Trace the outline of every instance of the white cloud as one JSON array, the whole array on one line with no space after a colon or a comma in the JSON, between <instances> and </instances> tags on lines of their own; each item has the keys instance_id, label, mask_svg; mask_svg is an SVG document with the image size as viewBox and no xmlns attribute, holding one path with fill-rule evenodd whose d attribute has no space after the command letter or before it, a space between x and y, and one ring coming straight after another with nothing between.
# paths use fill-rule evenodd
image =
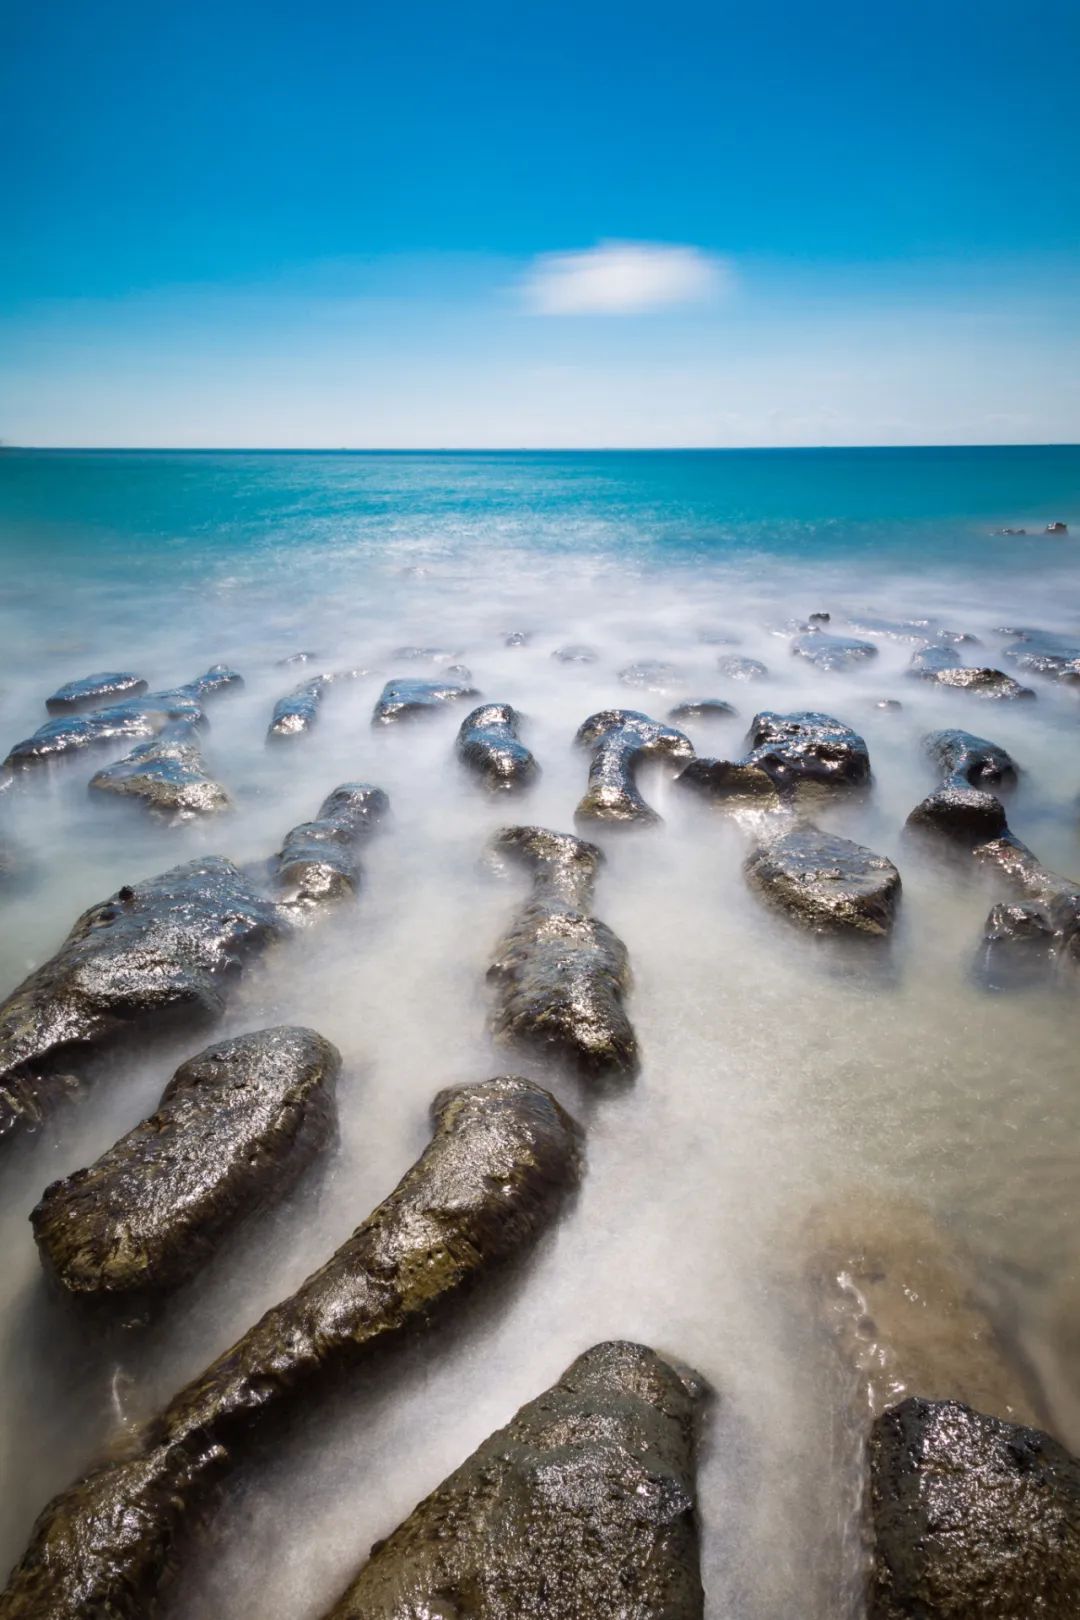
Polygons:
<instances>
[{"instance_id":1,"label":"white cloud","mask_svg":"<svg viewBox=\"0 0 1080 1620\"><path fill-rule=\"evenodd\" d=\"M543 254L536 259L521 284L527 307L534 313L546 315L617 315L636 314L681 304L703 302L729 287L732 274L726 261L692 246L613 241L580 252Z\"/></svg>"}]
</instances>

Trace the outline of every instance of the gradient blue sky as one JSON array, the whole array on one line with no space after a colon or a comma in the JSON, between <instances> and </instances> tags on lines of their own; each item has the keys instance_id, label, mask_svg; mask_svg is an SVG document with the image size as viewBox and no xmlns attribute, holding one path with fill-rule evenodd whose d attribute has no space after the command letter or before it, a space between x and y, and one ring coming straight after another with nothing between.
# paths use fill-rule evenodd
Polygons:
<instances>
[{"instance_id":1,"label":"gradient blue sky","mask_svg":"<svg viewBox=\"0 0 1080 1620\"><path fill-rule=\"evenodd\" d=\"M798 444L1080 440L1080 9L1073 0L968 4L607 4L265 4L50 0L7 12L2 64L4 241L0 271L0 437L18 443L314 446ZM646 284L634 308L577 308L575 286L609 297L612 266L660 266L655 308Z\"/></svg>"}]
</instances>

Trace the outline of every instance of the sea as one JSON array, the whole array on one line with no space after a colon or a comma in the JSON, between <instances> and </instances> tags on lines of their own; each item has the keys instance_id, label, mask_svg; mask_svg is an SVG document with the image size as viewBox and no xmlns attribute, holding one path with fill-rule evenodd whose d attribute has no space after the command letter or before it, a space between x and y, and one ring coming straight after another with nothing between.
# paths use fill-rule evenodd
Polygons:
<instances>
[{"instance_id":1,"label":"sea","mask_svg":"<svg viewBox=\"0 0 1080 1620\"><path fill-rule=\"evenodd\" d=\"M22 775L0 798L3 834L19 852L17 880L2 896L0 995L53 953L78 915L119 888L207 852L258 863L342 781L370 781L390 795L391 817L366 848L360 898L268 955L244 977L215 1038L288 1021L316 1028L342 1050L339 1140L325 1162L234 1235L159 1321L122 1327L76 1310L46 1287L27 1216L47 1183L88 1163L154 1107L172 1071L209 1037L150 1039L105 1066L92 1087L5 1165L0 1191L1 1563L15 1562L45 1501L123 1438L323 1261L394 1185L428 1141L430 1101L446 1085L516 1071L547 1083L587 1128L587 1170L580 1195L553 1232L496 1292L475 1300L376 1381L362 1376L248 1459L183 1562L167 1601L168 1620L318 1620L380 1539L484 1439L599 1339L635 1338L698 1369L716 1393L701 1435L698 1501L707 1620L858 1620L864 1611L864 1402L822 1310L815 1233L881 1234L898 1282L929 1224L958 1255L1017 1360L1040 1386L1048 1428L1080 1451L1080 994L1057 980L1015 992L989 990L974 969L984 920L1001 888L905 834L907 813L937 783L922 738L958 726L1007 747L1022 773L1007 806L1011 828L1056 872L1080 874L1080 689L1031 675L1035 701L995 702L910 677L911 642L875 635L876 655L850 671L823 671L792 655L793 626L820 612L838 634L867 617L931 620L972 637L963 658L999 668L1007 630L1029 625L1080 637L1080 447L819 450L815 451L322 453L0 451L0 722L5 752L46 720L45 698L64 682L101 670L132 671L164 690L224 661L244 675L244 689L213 699L203 753L235 804L231 813L172 826L86 790L92 771L127 751L121 744ZM750 892L742 867L760 829L688 794L658 769L639 783L663 823L621 835L590 831L606 852L594 909L627 943L643 1066L635 1084L605 1095L491 1041L486 967L525 886L485 858L492 833L515 821L571 831L588 770L574 731L596 709L622 705L662 718L684 698L726 699L735 715L684 724L700 756L737 759L755 712L825 711L866 738L873 787L814 807L817 822L894 860L904 883L898 923L886 950L838 956ZM436 678L463 664L484 700L513 704L542 774L526 796L487 795L456 761L453 744L468 702L414 722L373 728L372 708L391 677ZM268 747L274 703L315 672L339 672L311 732ZM929 1312L924 1333L963 1369L966 1325ZM760 660L765 676L740 682L720 668L731 655ZM669 667L633 686L621 673L644 661ZM592 662L553 657L567 646L589 647Z\"/></svg>"}]
</instances>

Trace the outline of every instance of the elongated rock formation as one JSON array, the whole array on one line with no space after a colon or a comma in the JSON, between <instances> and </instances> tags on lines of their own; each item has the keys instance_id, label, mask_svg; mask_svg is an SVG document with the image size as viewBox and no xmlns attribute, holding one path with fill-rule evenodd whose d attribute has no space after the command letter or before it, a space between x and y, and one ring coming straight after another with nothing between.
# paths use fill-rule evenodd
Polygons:
<instances>
[{"instance_id":1,"label":"elongated rock formation","mask_svg":"<svg viewBox=\"0 0 1080 1620\"><path fill-rule=\"evenodd\" d=\"M871 778L869 753L864 739L850 727L828 715L812 711L784 715L765 710L754 717L747 736L748 752L738 761L694 759L678 777L678 783L717 803L754 801L767 807L804 789L865 787Z\"/></svg>"},{"instance_id":2,"label":"elongated rock formation","mask_svg":"<svg viewBox=\"0 0 1080 1620\"><path fill-rule=\"evenodd\" d=\"M1080 641L1073 637L1031 628L1018 628L1001 632L1017 639L1003 650L1001 655L1026 673L1032 673L1073 685L1080 683Z\"/></svg>"},{"instance_id":3,"label":"elongated rock formation","mask_svg":"<svg viewBox=\"0 0 1080 1620\"><path fill-rule=\"evenodd\" d=\"M747 858L744 869L750 885L771 905L783 910L796 921L816 932L881 938L891 930L901 889L900 875L893 862L847 839L824 833L809 823L801 823L757 846Z\"/></svg>"},{"instance_id":4,"label":"elongated rock formation","mask_svg":"<svg viewBox=\"0 0 1080 1620\"><path fill-rule=\"evenodd\" d=\"M431 681L410 679L394 680L387 682L373 712L373 725L387 725L406 719L430 714L452 703L479 696L478 691L463 680Z\"/></svg>"},{"instance_id":5,"label":"elongated rock formation","mask_svg":"<svg viewBox=\"0 0 1080 1620\"><path fill-rule=\"evenodd\" d=\"M433 1106L435 1133L427 1149L390 1195L324 1265L175 1397L146 1431L135 1454L95 1469L52 1501L35 1524L30 1544L0 1600L1 1620L82 1620L93 1614L116 1620L146 1620L154 1611L157 1591L177 1563L179 1538L211 1507L215 1485L242 1460L259 1425L286 1414L347 1373L357 1376L373 1359L440 1317L478 1282L529 1247L554 1218L579 1177L578 1128L549 1094L525 1079L503 1078L440 1093Z\"/></svg>"},{"instance_id":6,"label":"elongated rock formation","mask_svg":"<svg viewBox=\"0 0 1080 1620\"><path fill-rule=\"evenodd\" d=\"M206 1262L226 1232L257 1208L279 1199L331 1138L335 1121L333 1093L341 1062L337 1049L312 1030L286 1026L237 1037L209 1048L182 1064L170 1081L154 1114L139 1124L90 1166L50 1185L30 1217L44 1264L69 1292L84 1296L122 1298L160 1293L178 1285Z\"/></svg>"},{"instance_id":7,"label":"elongated rock formation","mask_svg":"<svg viewBox=\"0 0 1080 1620\"><path fill-rule=\"evenodd\" d=\"M1045 1432L986 1416L959 1402L910 1398L885 1412L874 1424L869 1449L872 1562L868 1620L1070 1620L1080 1614L1080 1462Z\"/></svg>"},{"instance_id":8,"label":"elongated rock formation","mask_svg":"<svg viewBox=\"0 0 1080 1620\"><path fill-rule=\"evenodd\" d=\"M499 942L487 976L494 989L492 1029L498 1040L538 1051L594 1080L628 1078L637 1070L637 1041L623 1004L630 985L629 959L624 945L608 926L587 914L602 854L596 847L573 836L535 827L512 827L497 834L492 847L497 857L525 865L532 875L532 894Z\"/></svg>"},{"instance_id":9,"label":"elongated rock formation","mask_svg":"<svg viewBox=\"0 0 1080 1620\"><path fill-rule=\"evenodd\" d=\"M575 740L578 745L592 750L587 792L577 806L574 820L619 825L653 825L663 818L645 802L636 784L636 768L646 761L686 762L694 758L694 748L687 735L638 711L613 709L592 714L579 728Z\"/></svg>"},{"instance_id":10,"label":"elongated rock formation","mask_svg":"<svg viewBox=\"0 0 1080 1620\"><path fill-rule=\"evenodd\" d=\"M168 728L157 737L137 746L128 756L97 772L90 780L89 791L131 799L144 805L155 818L174 824L230 809L233 804L225 789L208 775L193 727L179 724Z\"/></svg>"},{"instance_id":11,"label":"elongated rock formation","mask_svg":"<svg viewBox=\"0 0 1080 1620\"><path fill-rule=\"evenodd\" d=\"M388 797L381 789L366 784L346 783L335 789L324 802L316 819L291 829L271 864L271 875L285 906L294 914L305 914L323 903L352 897L358 891L361 878L359 850L390 810Z\"/></svg>"},{"instance_id":12,"label":"elongated rock formation","mask_svg":"<svg viewBox=\"0 0 1080 1620\"><path fill-rule=\"evenodd\" d=\"M267 734L267 742L274 742L302 735L311 730L318 719L321 705L326 693L335 685L358 678L362 673L359 669L317 674L301 684L275 704Z\"/></svg>"},{"instance_id":13,"label":"elongated rock formation","mask_svg":"<svg viewBox=\"0 0 1080 1620\"><path fill-rule=\"evenodd\" d=\"M521 1409L380 1544L326 1620L415 1620L419 1616L467 1616L472 1620L615 1620L701 1620L703 1605L695 1508L695 1438L703 1385L641 1345L614 1342L597 1345L578 1358L555 1385Z\"/></svg>"},{"instance_id":14,"label":"elongated rock formation","mask_svg":"<svg viewBox=\"0 0 1080 1620\"><path fill-rule=\"evenodd\" d=\"M531 784L539 776L539 767L533 755L520 740L517 732L522 717L509 704L491 704L478 707L465 718L459 731L456 746L458 758L491 791L516 791Z\"/></svg>"},{"instance_id":15,"label":"elongated rock formation","mask_svg":"<svg viewBox=\"0 0 1080 1620\"><path fill-rule=\"evenodd\" d=\"M987 784L998 786L1016 781L1016 765L1007 751L990 741L962 730L943 730L931 734L924 739L924 749L941 773L942 785L919 804L908 817L908 826L941 834L955 842L970 846L1001 835L1007 830L1006 814L1000 800Z\"/></svg>"},{"instance_id":16,"label":"elongated rock formation","mask_svg":"<svg viewBox=\"0 0 1080 1620\"><path fill-rule=\"evenodd\" d=\"M44 724L31 737L13 746L4 763L10 769L23 769L68 756L88 748L127 738L151 738L178 721L193 726L205 724L204 701L220 691L243 684L240 675L220 664L184 686L164 692L147 693L88 712L65 715Z\"/></svg>"},{"instance_id":17,"label":"elongated rock formation","mask_svg":"<svg viewBox=\"0 0 1080 1620\"><path fill-rule=\"evenodd\" d=\"M99 708L109 703L135 697L148 690L148 682L129 672L99 672L67 683L56 690L46 701L46 709L50 714L59 715L72 714L85 709Z\"/></svg>"},{"instance_id":18,"label":"elongated rock formation","mask_svg":"<svg viewBox=\"0 0 1080 1620\"><path fill-rule=\"evenodd\" d=\"M1034 699L1036 694L1003 672L991 667L970 667L959 661L953 648L931 643L913 654L909 670L910 675L945 686L965 690L980 698L994 700Z\"/></svg>"}]
</instances>

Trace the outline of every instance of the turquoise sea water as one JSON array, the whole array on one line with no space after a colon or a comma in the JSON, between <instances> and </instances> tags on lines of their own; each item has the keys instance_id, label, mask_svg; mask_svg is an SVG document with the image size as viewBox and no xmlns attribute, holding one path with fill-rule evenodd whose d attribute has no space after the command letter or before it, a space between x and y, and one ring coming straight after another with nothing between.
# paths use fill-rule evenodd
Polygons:
<instances>
[{"instance_id":1,"label":"turquoise sea water","mask_svg":"<svg viewBox=\"0 0 1080 1620\"><path fill-rule=\"evenodd\" d=\"M998 704L910 679L911 644L881 638L876 656L850 673L822 673L792 655L789 619L929 616L979 639L964 656L1000 665L1010 623L1080 631L1080 448L1057 448L598 454L0 453L0 724L6 749L45 720L44 698L62 682L101 669L131 669L165 689L225 660L244 674L244 691L214 702L203 751L237 807L219 821L163 828L130 807L93 802L86 782L122 745L33 774L3 795L0 810L27 863L27 883L4 901L0 993L53 951L79 911L122 885L205 851L258 862L342 780L368 779L388 790L394 817L368 851L360 904L269 957L231 1002L222 1035L284 1021L313 1024L342 1048L341 1140L327 1168L226 1248L154 1334L105 1336L46 1300L26 1216L47 1181L87 1163L152 1108L186 1047L182 1038L128 1055L28 1153L0 1190L0 1374L9 1399L2 1468L23 1485L0 1503L0 1558L15 1559L44 1501L319 1264L393 1184L426 1141L426 1108L441 1085L530 1065L491 1047L484 970L520 889L495 878L483 858L486 838L510 818L570 830L588 766L571 739L586 715L616 703L662 716L683 696L725 698L737 717L688 730L699 753L735 758L755 709L824 709L865 735L875 774L870 795L814 811L820 823L896 860L905 892L888 957L837 963L753 900L741 869L758 829L692 804L662 775L642 783L664 825L611 841L595 909L625 939L635 971L631 1010L645 1059L634 1088L598 1103L560 1074L544 1077L589 1124L589 1172L578 1204L510 1291L414 1358L375 1396L360 1388L242 1473L170 1597L169 1620L317 1620L377 1538L591 1341L636 1336L699 1367L720 1392L700 1475L708 1620L857 1620L862 1611L858 1502L864 1417L817 1309L813 1233L888 1233L899 1285L930 1221L962 1252L1022 1365L1036 1372L1049 1425L1080 1449L1080 1192L1077 997L1049 991L989 997L970 971L992 891L905 841L905 816L934 783L920 744L927 730L960 725L1007 746L1023 769L1009 823L1055 869L1080 871L1080 702L1074 689L1032 677L1035 701ZM490 802L456 768L451 747L461 713L373 732L371 707L390 676L436 674L450 659L466 664L485 699L515 704L544 775L524 803ZM316 669L357 672L327 696L315 731L282 749L264 744L274 702ZM943 1306L927 1319L928 1361L965 1367L967 1319ZM734 682L717 661L735 652L767 666L760 683ZM619 672L646 658L671 666L665 677L628 687ZM594 663L561 663L550 655L569 642L593 647Z\"/></svg>"}]
</instances>

